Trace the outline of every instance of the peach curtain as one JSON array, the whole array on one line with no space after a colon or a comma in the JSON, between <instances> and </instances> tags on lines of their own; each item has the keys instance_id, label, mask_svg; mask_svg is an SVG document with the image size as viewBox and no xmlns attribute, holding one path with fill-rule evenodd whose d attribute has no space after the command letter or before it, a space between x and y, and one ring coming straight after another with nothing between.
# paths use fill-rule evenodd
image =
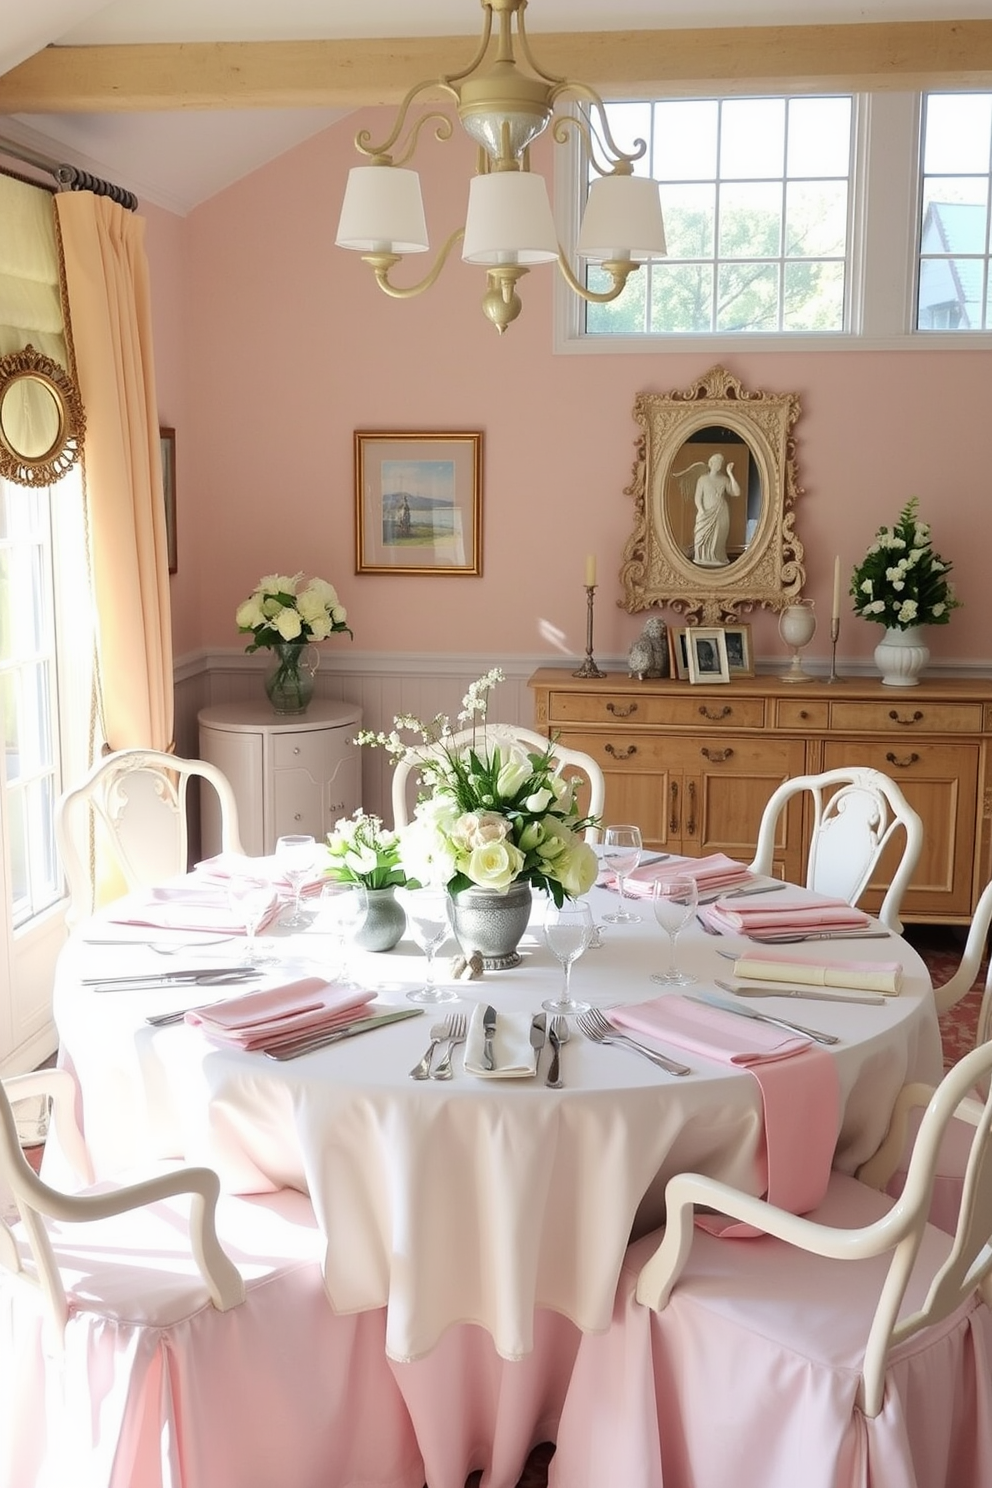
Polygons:
<instances>
[{"instance_id":1,"label":"peach curtain","mask_svg":"<svg viewBox=\"0 0 992 1488\"><path fill-rule=\"evenodd\" d=\"M173 669L167 543L152 339L149 276L144 246L144 221L108 199L84 191L56 195L76 373L88 422L84 448L93 581L98 621L97 649L104 732L111 750L135 746L169 750L173 733Z\"/></svg>"}]
</instances>

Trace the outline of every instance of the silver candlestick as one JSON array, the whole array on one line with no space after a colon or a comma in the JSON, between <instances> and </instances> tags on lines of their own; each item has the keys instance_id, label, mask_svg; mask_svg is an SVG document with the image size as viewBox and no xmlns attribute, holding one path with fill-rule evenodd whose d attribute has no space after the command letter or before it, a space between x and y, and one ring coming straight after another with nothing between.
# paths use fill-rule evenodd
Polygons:
<instances>
[{"instance_id":1,"label":"silver candlestick","mask_svg":"<svg viewBox=\"0 0 992 1488\"><path fill-rule=\"evenodd\" d=\"M596 585L585 585L587 597L586 654L586 658L581 667L571 674L576 677L589 678L603 677L607 675L596 665L593 654L594 604L594 596Z\"/></svg>"},{"instance_id":2,"label":"silver candlestick","mask_svg":"<svg viewBox=\"0 0 992 1488\"><path fill-rule=\"evenodd\" d=\"M831 620L830 633L832 648L830 673L826 681L830 683L844 682L845 678L839 676L836 669L836 651L840 630L840 616L833 616Z\"/></svg>"}]
</instances>

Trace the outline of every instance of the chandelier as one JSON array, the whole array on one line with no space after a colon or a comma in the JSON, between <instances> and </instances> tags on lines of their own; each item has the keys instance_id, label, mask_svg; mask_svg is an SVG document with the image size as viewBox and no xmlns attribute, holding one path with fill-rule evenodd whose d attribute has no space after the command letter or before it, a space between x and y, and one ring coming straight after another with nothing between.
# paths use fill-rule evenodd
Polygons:
<instances>
[{"instance_id":1,"label":"chandelier","mask_svg":"<svg viewBox=\"0 0 992 1488\"><path fill-rule=\"evenodd\" d=\"M619 297L630 274L646 259L666 252L658 185L652 178L634 175L634 165L647 151L641 139L628 154L613 141L602 99L591 86L545 73L533 59L524 23L527 0L482 0L484 32L475 56L465 71L418 83L406 94L389 137L374 146L366 129L356 134L355 147L372 162L350 170L336 237L336 245L361 252L384 293L396 298L411 298L432 287L455 244L461 240L463 261L486 267L488 285L482 308L500 334L521 312L517 283L533 264L557 262L571 290L588 302L607 303ZM455 104L463 128L478 146L477 170L470 182L466 222L446 240L426 278L406 288L392 283L389 275L405 254L427 252L429 247L419 174L403 166L413 156L422 127L432 123L437 140L451 139L454 124L445 112L421 114L400 143L411 104L425 91L442 92ZM530 146L552 122L555 142L564 144L572 128L580 134L595 177L591 184L577 242L577 255L605 270L611 286L600 293L588 289L573 272L558 241L544 178L530 170ZM554 115L560 100L580 105L576 111ZM528 70L520 71L513 41Z\"/></svg>"}]
</instances>

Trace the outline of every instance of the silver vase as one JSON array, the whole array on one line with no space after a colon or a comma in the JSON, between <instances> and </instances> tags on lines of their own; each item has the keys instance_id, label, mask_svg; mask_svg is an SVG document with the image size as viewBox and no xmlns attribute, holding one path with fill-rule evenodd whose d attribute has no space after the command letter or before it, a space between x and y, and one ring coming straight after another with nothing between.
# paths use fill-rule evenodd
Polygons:
<instances>
[{"instance_id":1,"label":"silver vase","mask_svg":"<svg viewBox=\"0 0 992 1488\"><path fill-rule=\"evenodd\" d=\"M482 956L484 969L489 971L509 969L520 964L521 960L517 947L528 926L532 907L532 891L528 881L514 881L505 892L474 886L449 895L451 925L455 937L466 960L477 950Z\"/></svg>"}]
</instances>

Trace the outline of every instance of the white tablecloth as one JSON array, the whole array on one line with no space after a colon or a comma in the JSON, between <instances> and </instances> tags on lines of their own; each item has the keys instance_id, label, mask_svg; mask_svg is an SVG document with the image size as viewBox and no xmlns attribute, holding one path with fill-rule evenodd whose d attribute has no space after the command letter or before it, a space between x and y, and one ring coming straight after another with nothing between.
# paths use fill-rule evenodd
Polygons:
<instances>
[{"instance_id":1,"label":"white tablecloth","mask_svg":"<svg viewBox=\"0 0 992 1488\"><path fill-rule=\"evenodd\" d=\"M98 1176L166 1156L216 1167L228 1191L251 1192L287 1185L309 1192L327 1239L326 1288L333 1307L343 1312L388 1306L388 1351L398 1361L422 1357L454 1322L475 1322L488 1329L504 1358L529 1352L535 1306L558 1310L586 1330L606 1329L628 1239L660 1223L664 1184L677 1170L697 1169L760 1193L763 1187L760 1094L751 1075L692 1057L693 1075L675 1080L633 1053L588 1043L576 1030L563 1050L564 1089L545 1089L546 1050L539 1079L480 1080L464 1074L459 1051L451 1083L413 1082L407 1074L425 1048L436 1010L288 1063L214 1046L191 1026L150 1027L145 1015L210 999L185 987L98 993L79 985L84 976L169 969L181 958L163 958L143 946L96 945L87 938L123 933L91 920L71 937L58 964L54 1008L64 1056L81 1081L85 1131ZM843 1114L835 1164L850 1173L876 1149L896 1094L906 1079L938 1080L942 1071L939 1035L926 966L907 943L894 939L841 941L825 949L831 957L903 961L904 990L881 1007L781 1001L782 1014L842 1036L835 1052ZM603 1006L658 996L649 972L667 966L667 941L642 903L640 924L605 928L603 949L589 951L572 968L573 994ZM519 968L457 985L465 1010L491 1000L499 1010L533 1011L560 986L560 969L542 942L539 897ZM380 1001L402 1005L424 962L411 941L386 954L353 954L351 970L379 987ZM680 938L680 958L704 988L733 970L716 952L746 945L739 937L712 938L692 922ZM274 976L331 968L330 942L313 930L266 938L287 957ZM182 966L232 954L229 945L181 957ZM590 896L598 917L616 903L616 896L597 888Z\"/></svg>"}]
</instances>

